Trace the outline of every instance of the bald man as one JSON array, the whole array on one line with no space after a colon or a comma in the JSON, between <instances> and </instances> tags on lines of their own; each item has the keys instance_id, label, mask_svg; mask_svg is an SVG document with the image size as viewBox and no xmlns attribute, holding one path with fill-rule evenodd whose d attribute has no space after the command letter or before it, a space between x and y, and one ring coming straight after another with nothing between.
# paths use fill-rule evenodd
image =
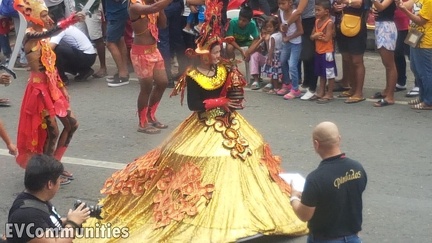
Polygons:
<instances>
[{"instance_id":1,"label":"bald man","mask_svg":"<svg viewBox=\"0 0 432 243\"><path fill-rule=\"evenodd\" d=\"M358 232L361 231L362 219L362 194L365 189L367 182L367 176L365 171L360 163L348 158L341 152L340 147L341 136L337 127L333 122L322 122L315 127L312 135L314 148L316 152L322 159L318 167L307 176L303 193L293 190L292 188L291 204L295 212L300 220L307 221L310 232L307 243L329 242L341 242L360 243L361 239L358 236Z\"/></svg>"}]
</instances>

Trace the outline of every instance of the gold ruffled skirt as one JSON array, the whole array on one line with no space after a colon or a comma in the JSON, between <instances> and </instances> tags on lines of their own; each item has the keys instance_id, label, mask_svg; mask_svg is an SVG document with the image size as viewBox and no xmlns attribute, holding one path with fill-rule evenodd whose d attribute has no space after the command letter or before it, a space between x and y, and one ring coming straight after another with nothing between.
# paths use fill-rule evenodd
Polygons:
<instances>
[{"instance_id":1,"label":"gold ruffled skirt","mask_svg":"<svg viewBox=\"0 0 432 243\"><path fill-rule=\"evenodd\" d=\"M233 242L237 239L258 234L299 236L307 233L307 225L296 217L289 200L290 186L277 176L281 171L279 158L272 155L269 147L257 131L237 112L225 113L219 111L223 116L212 116L211 112L201 113L194 113L178 126L168 139L160 146L129 164L122 170L116 172L106 182L101 192L108 196L99 203L103 204L103 221L92 218L86 222L85 227L100 227L104 225L112 229L119 228L124 234L109 238L78 239L73 242Z\"/></svg>"}]
</instances>

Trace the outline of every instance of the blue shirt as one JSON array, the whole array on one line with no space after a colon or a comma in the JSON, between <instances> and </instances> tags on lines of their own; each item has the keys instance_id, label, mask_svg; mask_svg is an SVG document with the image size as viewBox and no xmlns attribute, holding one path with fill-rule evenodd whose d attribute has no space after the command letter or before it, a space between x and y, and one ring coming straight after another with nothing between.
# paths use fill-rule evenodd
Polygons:
<instances>
[{"instance_id":1,"label":"blue shirt","mask_svg":"<svg viewBox=\"0 0 432 243\"><path fill-rule=\"evenodd\" d=\"M111 20L126 20L128 17L128 13L127 9L128 5L128 1L126 0L104 0L103 3L104 4L105 16L108 21Z\"/></svg>"}]
</instances>

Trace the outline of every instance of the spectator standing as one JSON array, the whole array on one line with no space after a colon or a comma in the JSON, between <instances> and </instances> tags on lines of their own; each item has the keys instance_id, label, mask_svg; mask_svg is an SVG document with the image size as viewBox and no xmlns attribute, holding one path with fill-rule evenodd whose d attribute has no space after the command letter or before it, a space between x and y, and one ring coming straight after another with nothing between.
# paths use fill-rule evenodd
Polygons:
<instances>
[{"instance_id":1,"label":"spectator standing","mask_svg":"<svg viewBox=\"0 0 432 243\"><path fill-rule=\"evenodd\" d=\"M178 64L178 69L176 75L177 76L181 75L186 69L188 63L185 56L185 43L183 37L182 12L184 8L184 4L183 0L173 0L172 3L167 6L164 11L167 19L167 28L159 28L159 38L158 47L161 53L164 60L166 73L168 78L168 86L173 88L174 84L174 80L176 78L172 72L171 65L171 61L174 54L177 58Z\"/></svg>"},{"instance_id":2,"label":"spectator standing","mask_svg":"<svg viewBox=\"0 0 432 243\"><path fill-rule=\"evenodd\" d=\"M127 66L127 57L128 59L127 49L123 35L124 35L126 23L129 16L127 11L128 1L107 0L103 0L107 23L106 36L106 45L112 56L116 65L118 72L113 75L115 76L107 77L106 81L108 82L108 87L117 87L129 84L129 74Z\"/></svg>"},{"instance_id":3,"label":"spectator standing","mask_svg":"<svg viewBox=\"0 0 432 243\"><path fill-rule=\"evenodd\" d=\"M357 235L361 231L362 221L362 212L363 206L362 195L367 183L367 176L363 167L360 163L345 156L340 149L340 142L341 138L337 127L334 123L328 122L322 122L315 127L312 134L314 150L322 159L318 167L307 176L303 192L296 191L293 186L290 200L293 208L297 216L303 221L308 221L308 227L310 231L307 241L309 243L325 243L329 242L336 243L348 242L353 243L361 243L361 239Z\"/></svg>"},{"instance_id":4,"label":"spectator standing","mask_svg":"<svg viewBox=\"0 0 432 243\"><path fill-rule=\"evenodd\" d=\"M13 143L12 142L6 130L2 121L0 119L0 136L2 140L3 140L9 151L9 154L16 156L17 154L17 149L15 144ZM11 78L9 74L3 73L1 74L0 75L0 84L5 85L9 85L11 81L10 78Z\"/></svg>"},{"instance_id":5,"label":"spectator standing","mask_svg":"<svg viewBox=\"0 0 432 243\"><path fill-rule=\"evenodd\" d=\"M333 93L335 78L337 76L337 72L334 51L334 24L331 18L330 13L332 7L329 0L317 0L315 10L316 20L315 27L310 38L315 42L315 74L319 77L320 81L319 88L316 95L318 98L316 103L322 104L327 103L333 100Z\"/></svg>"},{"instance_id":6,"label":"spectator standing","mask_svg":"<svg viewBox=\"0 0 432 243\"><path fill-rule=\"evenodd\" d=\"M397 71L394 56L394 51L396 47L397 33L397 29L394 20L394 14L396 7L394 0L372 0L373 8L377 13L375 20L375 39L376 45L386 71L386 86L384 91L375 93L372 99L378 99L380 100L374 103L374 107L383 107L394 104L394 95L397 79Z\"/></svg>"},{"instance_id":7,"label":"spectator standing","mask_svg":"<svg viewBox=\"0 0 432 243\"><path fill-rule=\"evenodd\" d=\"M426 0L420 0L416 1L410 0L404 3L398 0L396 3L403 13L407 15L411 21L410 30L412 39L416 34L414 33L421 33L422 37L417 39L417 43L412 43L410 50L411 69L415 76L419 86L419 98L413 100L408 103L412 109L421 110L432 110L432 30L432 1Z\"/></svg>"},{"instance_id":8,"label":"spectator standing","mask_svg":"<svg viewBox=\"0 0 432 243\"><path fill-rule=\"evenodd\" d=\"M349 37L344 35L341 31L341 24L336 25L336 41L343 60L343 65L348 65L347 69L352 78L350 90L342 92L339 96L347 98L344 102L347 104L351 104L361 102L365 100L363 93L363 88L365 76L364 53L366 51L367 33L366 20L367 12L369 11L364 2L369 0L336 0L334 6L336 12L343 12L343 14L350 14L356 16L360 16L360 30L355 36Z\"/></svg>"},{"instance_id":9,"label":"spectator standing","mask_svg":"<svg viewBox=\"0 0 432 243\"><path fill-rule=\"evenodd\" d=\"M195 29L199 32L205 19L204 13L205 15L205 6L201 5L189 5L189 14L187 17L187 21L186 25L183 29L183 31L190 34L195 35L195 33L192 29L192 27L196 19L197 16L198 18L198 24L197 24Z\"/></svg>"},{"instance_id":10,"label":"spectator standing","mask_svg":"<svg viewBox=\"0 0 432 243\"><path fill-rule=\"evenodd\" d=\"M303 27L300 18L296 18L294 22L290 23L289 21L298 10L294 8L292 0L279 0L279 14L281 26L281 31L283 34L283 43L280 60L281 62L283 75L282 78L282 88L277 93L277 95L284 96L284 99L293 99L301 96L301 93L299 89L299 70L297 67L299 61L302 48L302 44Z\"/></svg>"},{"instance_id":11,"label":"spectator standing","mask_svg":"<svg viewBox=\"0 0 432 243\"><path fill-rule=\"evenodd\" d=\"M99 70L94 73L93 77L97 78L101 78L107 76L106 58L105 47L105 43L103 39L102 21L103 17L103 10L101 0L96 0L93 4L89 10L90 14L86 17L85 22L81 23L77 23L76 25L81 31L87 35L90 40L94 43L98 57L100 65ZM83 6L89 1L86 0L75 0L75 11L81 11Z\"/></svg>"},{"instance_id":12,"label":"spectator standing","mask_svg":"<svg viewBox=\"0 0 432 243\"><path fill-rule=\"evenodd\" d=\"M10 45L9 38L10 26L11 20L9 17L5 17L0 15L0 50L5 58L5 62L7 66L7 62L8 63L11 56L12 51Z\"/></svg>"},{"instance_id":13,"label":"spectator standing","mask_svg":"<svg viewBox=\"0 0 432 243\"><path fill-rule=\"evenodd\" d=\"M65 5L64 0L44 0L45 3L48 8L49 14L51 18L54 22L57 22L65 18L66 16L65 12L66 8Z\"/></svg>"},{"instance_id":14,"label":"spectator standing","mask_svg":"<svg viewBox=\"0 0 432 243\"><path fill-rule=\"evenodd\" d=\"M303 80L302 87L307 88L307 92L300 98L303 100L308 100L314 96L316 90L317 84L317 77L314 72L314 65L315 49L314 42L310 38L313 29L315 24L315 14L314 10L315 6L315 0L297 0L293 3L297 5L296 10L289 18L287 21L288 25L290 25L295 22L298 18L301 18L301 23L303 31L301 38L301 50L300 59L303 64ZM299 79L301 79L301 66L299 62L298 67Z\"/></svg>"}]
</instances>

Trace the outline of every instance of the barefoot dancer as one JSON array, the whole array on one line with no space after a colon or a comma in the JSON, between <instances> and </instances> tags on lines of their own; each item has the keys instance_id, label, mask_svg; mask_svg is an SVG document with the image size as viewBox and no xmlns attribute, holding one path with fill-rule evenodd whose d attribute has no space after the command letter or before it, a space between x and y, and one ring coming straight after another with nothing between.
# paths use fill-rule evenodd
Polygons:
<instances>
[{"instance_id":1,"label":"barefoot dancer","mask_svg":"<svg viewBox=\"0 0 432 243\"><path fill-rule=\"evenodd\" d=\"M65 87L58 74L55 64L56 57L49 45L49 37L56 34L60 31L77 22L85 17L82 13L74 14L67 19L60 22L53 28L48 31L43 27L49 28L53 23L52 19L48 16L48 10L42 0L28 0L24 1L15 1L14 7L23 14L30 23L30 27L26 31L26 35L24 39L24 47L30 70L30 76L23 99L20 114L17 143L19 153L16 160L21 167L25 168L30 157L34 154L38 154L43 153L52 156L61 161L62 157L65 152L74 132L77 130L78 123L70 109L69 102L69 96ZM71 173L64 170L62 184L68 184L73 177ZM63 130L60 134L56 119L57 116L63 125Z\"/></svg>"},{"instance_id":2,"label":"barefoot dancer","mask_svg":"<svg viewBox=\"0 0 432 243\"><path fill-rule=\"evenodd\" d=\"M166 129L168 126L161 123L156 119L155 114L160 101L168 83L168 79L165 70L164 61L157 47L156 43L158 39L158 28L165 28L167 20L163 9L170 4L173 0L163 0L156 2L149 0L145 0L145 3L140 0L131 0L129 9L132 26L135 36L131 51L131 59L136 73L140 82L140 91L137 103L138 108L139 124L138 132L150 134L155 134L160 133L160 129Z\"/></svg>"}]
</instances>

